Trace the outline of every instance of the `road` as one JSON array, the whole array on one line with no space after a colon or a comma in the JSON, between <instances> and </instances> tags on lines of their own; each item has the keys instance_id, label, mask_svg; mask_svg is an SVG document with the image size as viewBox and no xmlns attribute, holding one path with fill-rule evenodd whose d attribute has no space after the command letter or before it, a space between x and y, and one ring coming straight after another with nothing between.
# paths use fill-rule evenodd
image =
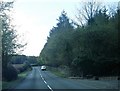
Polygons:
<instances>
[{"instance_id":1,"label":"road","mask_svg":"<svg viewBox=\"0 0 120 91\"><path fill-rule=\"evenodd\" d=\"M45 90L43 89L48 89L48 91L55 91L57 89L65 89L63 90L67 89L65 90L70 89L109 89L111 88L114 89L112 88L116 89L118 88L117 83L119 82L115 81L103 81L87 80L82 80L78 79L80 80L73 79L61 78L57 76L56 76L50 72L48 71L42 71L41 72L40 67L33 67L32 71L29 73L25 79L26 80L24 80L18 85L17 85L15 89L40 89Z\"/></svg>"}]
</instances>

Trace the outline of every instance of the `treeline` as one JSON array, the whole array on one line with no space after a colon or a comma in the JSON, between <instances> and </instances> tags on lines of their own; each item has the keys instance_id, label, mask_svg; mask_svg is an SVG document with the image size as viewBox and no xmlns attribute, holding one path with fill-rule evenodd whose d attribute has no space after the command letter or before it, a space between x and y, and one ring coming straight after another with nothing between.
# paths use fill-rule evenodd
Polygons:
<instances>
[{"instance_id":1,"label":"treeline","mask_svg":"<svg viewBox=\"0 0 120 91\"><path fill-rule=\"evenodd\" d=\"M84 7L83 11L87 14L85 14L82 12L77 16L81 16L83 17L78 17L78 20L82 23L80 24L76 23L69 19L65 11L62 12L55 27L51 29L48 37L47 42L44 47L40 54L39 59L42 65L43 64L44 64L55 67L66 66L70 69L70 74L76 76L84 76L88 75L101 76L108 76L119 75L120 73L119 69L120 65L118 45L118 32L120 29L118 26L120 26L119 24L120 20L120 11L117 7L114 12L109 12L109 11L105 6L103 7L97 7L99 6L94 3L96 2L88 2ZM82 22L81 18L84 18L85 23Z\"/></svg>"},{"instance_id":2,"label":"treeline","mask_svg":"<svg viewBox=\"0 0 120 91\"><path fill-rule=\"evenodd\" d=\"M12 55L10 62L12 64L21 64L26 63L33 64L37 64L38 63L37 58L36 56L32 56L20 55Z\"/></svg>"}]
</instances>

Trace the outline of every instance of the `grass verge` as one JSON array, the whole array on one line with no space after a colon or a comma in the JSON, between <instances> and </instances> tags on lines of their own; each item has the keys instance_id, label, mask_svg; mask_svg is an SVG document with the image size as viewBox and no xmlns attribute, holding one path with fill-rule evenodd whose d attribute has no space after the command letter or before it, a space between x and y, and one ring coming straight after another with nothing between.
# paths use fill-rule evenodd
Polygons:
<instances>
[{"instance_id":1,"label":"grass verge","mask_svg":"<svg viewBox=\"0 0 120 91\"><path fill-rule=\"evenodd\" d=\"M59 68L53 67L48 67L49 71L50 71L57 76L64 78L70 77L69 76L68 69L66 72L66 69Z\"/></svg>"},{"instance_id":2,"label":"grass verge","mask_svg":"<svg viewBox=\"0 0 120 91\"><path fill-rule=\"evenodd\" d=\"M26 71L19 74L18 75L18 79L8 82L6 81L2 81L2 89L8 89L13 88L19 84L27 75L30 71L30 69L26 70Z\"/></svg>"}]
</instances>

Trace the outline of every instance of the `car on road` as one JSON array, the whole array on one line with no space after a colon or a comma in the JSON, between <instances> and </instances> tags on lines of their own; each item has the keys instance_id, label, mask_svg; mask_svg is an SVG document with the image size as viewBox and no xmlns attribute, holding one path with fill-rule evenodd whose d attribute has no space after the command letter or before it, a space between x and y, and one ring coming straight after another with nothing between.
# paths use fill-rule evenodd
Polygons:
<instances>
[{"instance_id":1,"label":"car on road","mask_svg":"<svg viewBox=\"0 0 120 91\"><path fill-rule=\"evenodd\" d=\"M41 66L41 70L43 71L46 70L46 66Z\"/></svg>"}]
</instances>

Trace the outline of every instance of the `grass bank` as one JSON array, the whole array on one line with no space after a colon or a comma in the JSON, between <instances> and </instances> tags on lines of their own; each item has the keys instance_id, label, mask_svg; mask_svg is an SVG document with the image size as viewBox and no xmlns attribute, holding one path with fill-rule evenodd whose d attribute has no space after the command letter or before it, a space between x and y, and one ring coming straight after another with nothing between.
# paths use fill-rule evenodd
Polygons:
<instances>
[{"instance_id":1,"label":"grass bank","mask_svg":"<svg viewBox=\"0 0 120 91\"><path fill-rule=\"evenodd\" d=\"M26 70L26 71L19 74L18 73L18 78L15 80L9 82L5 81L2 81L2 89L8 89L13 88L19 84L27 75L30 71L30 69Z\"/></svg>"},{"instance_id":2,"label":"grass bank","mask_svg":"<svg viewBox=\"0 0 120 91\"><path fill-rule=\"evenodd\" d=\"M60 77L67 78L70 76L69 68L65 66L55 67L51 67L49 66L46 68L54 74Z\"/></svg>"},{"instance_id":3,"label":"grass bank","mask_svg":"<svg viewBox=\"0 0 120 91\"><path fill-rule=\"evenodd\" d=\"M91 77L92 78L88 77L84 77L76 76L71 76L70 73L70 69L68 67L64 66L58 67L54 67L48 66L47 69L48 70L50 71L57 76L65 78L76 79L84 79L82 80L86 79L89 80L87 79L92 80L96 80L95 76ZM102 80L109 80L107 81L114 80L118 80L119 79L118 76L109 76L105 77L100 77L97 79Z\"/></svg>"}]
</instances>

